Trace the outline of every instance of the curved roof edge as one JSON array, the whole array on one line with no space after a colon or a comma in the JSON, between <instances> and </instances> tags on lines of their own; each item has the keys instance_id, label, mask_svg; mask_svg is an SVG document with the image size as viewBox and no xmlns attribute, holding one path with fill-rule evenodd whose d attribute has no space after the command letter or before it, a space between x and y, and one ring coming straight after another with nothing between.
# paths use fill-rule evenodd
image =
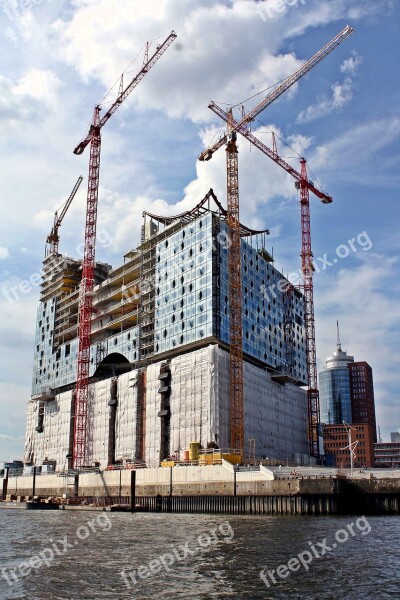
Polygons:
<instances>
[{"instance_id":1,"label":"curved roof edge","mask_svg":"<svg viewBox=\"0 0 400 600\"><path fill-rule=\"evenodd\" d=\"M219 212L224 218L226 221L227 211L222 205L211 187L209 191L205 196L195 207L188 211L183 212L177 215L169 216L156 215L147 211L143 211L143 217L148 217L166 226L171 224L176 221L180 220L185 223L190 222L194 218L200 216L206 212L212 211L209 206L210 200L213 200L217 207ZM256 230L249 228L241 223L240 226L240 233L241 237L246 237L254 235L263 234L269 235L270 231L268 229L262 230ZM208 203L208 207L204 206Z\"/></svg>"}]
</instances>

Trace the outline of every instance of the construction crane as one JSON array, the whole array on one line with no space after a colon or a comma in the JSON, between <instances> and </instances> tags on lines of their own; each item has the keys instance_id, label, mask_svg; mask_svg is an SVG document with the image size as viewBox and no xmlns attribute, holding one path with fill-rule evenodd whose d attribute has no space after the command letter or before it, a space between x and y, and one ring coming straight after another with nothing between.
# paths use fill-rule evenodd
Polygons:
<instances>
[{"instance_id":1,"label":"construction crane","mask_svg":"<svg viewBox=\"0 0 400 600\"><path fill-rule=\"evenodd\" d=\"M285 80L270 94L260 102L260 103L233 126L231 133L237 131L243 124L251 122L258 115L305 75L327 56L353 33L354 29L347 25L342 31L320 50L297 71ZM208 148L200 154L198 158L200 161L209 160L212 156L225 142L223 137L212 146ZM212 111L214 106L218 108L214 102L210 102L209 107Z\"/></svg>"},{"instance_id":2,"label":"construction crane","mask_svg":"<svg viewBox=\"0 0 400 600\"><path fill-rule=\"evenodd\" d=\"M248 131L248 124L259 114L327 56L353 33L353 28L347 26L308 61L295 73L289 77L251 111L237 122L233 119L232 108L226 113L212 101L208 107L227 121L227 134L200 154L199 161L209 161L213 154L226 143L227 165L227 196L228 228L231 238L229 269L230 301L230 376L231 444L234 449L244 449L244 414L242 366L238 367L238 361L242 359L242 339L236 332L237 323L241 321L242 304L241 287L240 236L238 240L232 225L239 219L238 165L238 154L236 142L236 132ZM305 162L298 177L299 186L301 191L302 221L302 268L308 272L304 284L306 311L307 350L309 383L308 395L309 409L309 428L313 433L310 439L310 451L313 456L319 456L318 434L319 424L319 399L316 368L312 268L304 269L307 261L312 264L309 209L307 201L311 184L308 180ZM328 203L333 200L324 194L321 201ZM269 151L274 155L278 158L277 152Z\"/></svg>"},{"instance_id":3,"label":"construction crane","mask_svg":"<svg viewBox=\"0 0 400 600\"><path fill-rule=\"evenodd\" d=\"M58 232L66 213L68 210L79 188L82 181L83 181L83 177L80 175L68 199L63 206L60 215L57 210L54 215L54 223L51 231L46 240L47 245L46 248L46 257L50 255L57 255L59 248L59 234Z\"/></svg>"},{"instance_id":4,"label":"construction crane","mask_svg":"<svg viewBox=\"0 0 400 600\"><path fill-rule=\"evenodd\" d=\"M319 396L317 381L314 305L313 294L313 256L311 248L311 229L309 203L309 193L311 192L320 199L322 203L327 204L332 203L332 197L320 190L308 178L305 158L301 159L301 169L300 173L284 160L278 153L274 134L273 138L273 150L268 147L251 133L245 124L235 129L257 148L292 176L296 179L296 187L300 189L302 252L301 252L303 281L302 288L304 293L305 305L306 344L307 354L308 388L307 392L308 402L308 434L310 453L313 456L319 457ZM212 110L226 122L230 128L236 128L237 123L233 118L231 112L226 112L215 104ZM284 332L288 337L288 331Z\"/></svg>"},{"instance_id":5,"label":"construction crane","mask_svg":"<svg viewBox=\"0 0 400 600\"><path fill-rule=\"evenodd\" d=\"M73 468L83 468L87 463L87 418L89 383L91 324L93 310L92 305L92 297L94 284L96 228L100 166L101 142L101 129L124 101L131 93L177 37L173 30L164 41L158 45L154 53L149 57L149 43L146 44L144 61L141 69L125 88L122 75L118 96L105 114L100 116L101 107L97 105L94 110L93 118L88 134L73 151L78 155L83 153L86 147L90 144L90 151L84 251L78 309L79 317L78 335L79 339L74 432L73 457Z\"/></svg>"}]
</instances>

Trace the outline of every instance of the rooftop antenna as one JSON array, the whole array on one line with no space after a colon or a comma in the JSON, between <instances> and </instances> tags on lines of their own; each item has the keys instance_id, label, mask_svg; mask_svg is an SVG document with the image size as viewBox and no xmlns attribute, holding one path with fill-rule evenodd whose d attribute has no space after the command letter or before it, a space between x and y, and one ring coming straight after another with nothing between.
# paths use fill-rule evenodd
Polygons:
<instances>
[{"instance_id":1,"label":"rooftop antenna","mask_svg":"<svg viewBox=\"0 0 400 600\"><path fill-rule=\"evenodd\" d=\"M342 351L340 336L339 323L337 319L337 350L338 352Z\"/></svg>"}]
</instances>

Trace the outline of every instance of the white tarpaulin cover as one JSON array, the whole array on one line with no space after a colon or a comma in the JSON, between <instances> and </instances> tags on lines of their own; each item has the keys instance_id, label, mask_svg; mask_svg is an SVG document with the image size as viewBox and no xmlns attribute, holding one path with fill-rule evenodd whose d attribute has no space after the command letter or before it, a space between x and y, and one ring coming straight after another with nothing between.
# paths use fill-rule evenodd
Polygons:
<instances>
[{"instance_id":1,"label":"white tarpaulin cover","mask_svg":"<svg viewBox=\"0 0 400 600\"><path fill-rule=\"evenodd\" d=\"M34 430L38 424L38 420L39 402L34 400L28 401L27 427L25 441L25 462L30 462L40 466L45 459L57 461L57 469L60 470L67 467L67 461L66 456L68 452L70 427L71 399L72 392L68 391L56 396L55 400L46 403L44 409L43 432L39 433Z\"/></svg>"},{"instance_id":2,"label":"white tarpaulin cover","mask_svg":"<svg viewBox=\"0 0 400 600\"><path fill-rule=\"evenodd\" d=\"M161 396L158 392L160 383L158 379L160 371L161 362L148 366L147 371L146 409L145 442L145 461L148 466L158 466L160 458L161 439L160 422L160 417L157 416L161 408Z\"/></svg>"},{"instance_id":3,"label":"white tarpaulin cover","mask_svg":"<svg viewBox=\"0 0 400 600\"><path fill-rule=\"evenodd\" d=\"M307 407L306 392L293 384L282 385L271 380L270 373L245 361L244 366L244 393L245 433L246 455L248 451L250 438L255 440L256 453L258 457L265 456L269 458L275 458L292 460L294 453L307 453ZM221 446L229 446L229 354L221 349L217 349L217 362L219 409L220 420L219 429L219 441Z\"/></svg>"},{"instance_id":4,"label":"white tarpaulin cover","mask_svg":"<svg viewBox=\"0 0 400 600\"><path fill-rule=\"evenodd\" d=\"M214 344L176 357L170 361L171 387L170 454L180 454L189 447L190 442L197 441L205 448L209 442L215 442L222 448L229 448L229 354ZM245 426L245 450L247 455L249 439L255 440L256 456L292 460L294 454L307 454L307 404L305 391L292 384L282 385L272 381L269 372L246 362L244 366ZM45 459L56 460L58 470L67 467L66 455L69 447L71 396L71 391L58 395L54 401L45 403L43 434L36 432L39 403L33 400L28 403L28 410L25 460L41 464ZM118 376L118 403L115 428L115 460L130 460L134 458L137 445L137 370ZM88 423L89 441L88 446L90 463L99 462L102 467L107 467L108 458L111 378L91 385ZM157 415L161 409L161 400L159 374L163 361L148 366L146 375L145 432L145 460L148 467L159 465L161 447L161 418Z\"/></svg>"},{"instance_id":5,"label":"white tarpaulin cover","mask_svg":"<svg viewBox=\"0 0 400 600\"><path fill-rule=\"evenodd\" d=\"M116 460L126 460L131 461L134 459L136 450L136 433L137 411L137 387L138 371L136 370L118 376L118 405L116 417L115 436L115 456Z\"/></svg>"}]
</instances>

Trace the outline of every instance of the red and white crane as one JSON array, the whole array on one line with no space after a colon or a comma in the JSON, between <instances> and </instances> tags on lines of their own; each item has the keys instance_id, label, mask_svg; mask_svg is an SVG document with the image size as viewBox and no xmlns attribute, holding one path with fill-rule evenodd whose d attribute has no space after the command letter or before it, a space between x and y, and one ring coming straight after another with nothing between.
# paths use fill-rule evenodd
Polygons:
<instances>
[{"instance_id":1,"label":"red and white crane","mask_svg":"<svg viewBox=\"0 0 400 600\"><path fill-rule=\"evenodd\" d=\"M204 161L210 160L214 152L226 143L227 169L227 198L228 228L231 238L231 245L228 251L230 298L230 394L231 446L235 449L244 449L244 410L242 364L242 340L238 330L242 320L241 273L240 250L240 236L236 235L236 226L239 220L238 161L238 153L235 134L239 132L250 140L247 125L259 114L327 56L353 33L353 28L347 26L308 61L295 73L290 76L252 110L237 122L233 119L232 108L227 113L212 101L208 107L227 122L227 134L200 154L199 160ZM319 433L319 396L317 384L313 290L313 277L309 204L309 191L312 186L312 191L325 203L331 202L332 198L320 192L308 181L306 163L303 159L300 175L279 157L276 150L268 150L267 155L293 175L298 181L301 197L302 241L302 265L304 281L304 290L306 309L306 330L308 377L309 441L311 455L319 457L318 437ZM253 137L257 144L251 140L259 148L261 143Z\"/></svg>"},{"instance_id":2,"label":"red and white crane","mask_svg":"<svg viewBox=\"0 0 400 600\"><path fill-rule=\"evenodd\" d=\"M164 41L158 45L154 53L148 57L149 44L146 45L144 63L138 74L124 87L122 78L119 92L117 98L103 116L100 115L101 109L100 105L95 107L91 126L87 135L74 150L75 154L79 155L83 153L86 147L90 144L90 151L84 251L79 299L79 319L78 334L79 340L74 432L73 457L73 468L81 468L88 464L87 448L88 394L90 358L91 324L94 281L96 232L101 146L101 129L124 101L160 58L176 38L176 34L173 30Z\"/></svg>"}]
</instances>

